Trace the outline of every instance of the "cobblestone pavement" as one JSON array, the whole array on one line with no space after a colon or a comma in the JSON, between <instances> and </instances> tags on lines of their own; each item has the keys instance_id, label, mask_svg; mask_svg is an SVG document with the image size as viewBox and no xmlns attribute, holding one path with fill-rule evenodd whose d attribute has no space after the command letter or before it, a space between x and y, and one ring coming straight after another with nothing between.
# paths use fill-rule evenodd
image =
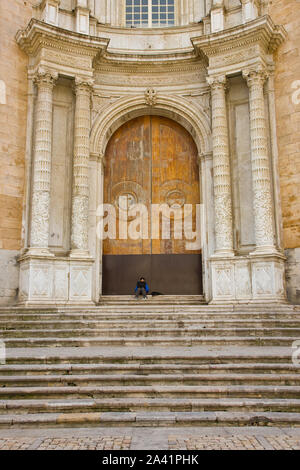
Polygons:
<instances>
[{"instance_id":1,"label":"cobblestone pavement","mask_svg":"<svg viewBox=\"0 0 300 470\"><path fill-rule=\"evenodd\" d=\"M109 437L100 438L94 437L81 437L79 438L50 438L38 439L30 438L16 439L10 438L6 439L0 438L0 450L126 450L130 449L131 441L130 437L121 438Z\"/></svg>"},{"instance_id":2,"label":"cobblestone pavement","mask_svg":"<svg viewBox=\"0 0 300 470\"><path fill-rule=\"evenodd\" d=\"M0 430L0 450L109 450L247 450L300 450L300 428L250 427L220 427L216 428L202 427L171 428L163 427L118 428L85 428L35 429L18 429Z\"/></svg>"},{"instance_id":3,"label":"cobblestone pavement","mask_svg":"<svg viewBox=\"0 0 300 470\"><path fill-rule=\"evenodd\" d=\"M267 437L260 436L258 437L246 435L244 436L230 436L226 437L218 436L206 436L186 438L179 438L176 436L169 436L169 450L300 450L300 438L282 437L278 436L274 437L266 436Z\"/></svg>"}]
</instances>

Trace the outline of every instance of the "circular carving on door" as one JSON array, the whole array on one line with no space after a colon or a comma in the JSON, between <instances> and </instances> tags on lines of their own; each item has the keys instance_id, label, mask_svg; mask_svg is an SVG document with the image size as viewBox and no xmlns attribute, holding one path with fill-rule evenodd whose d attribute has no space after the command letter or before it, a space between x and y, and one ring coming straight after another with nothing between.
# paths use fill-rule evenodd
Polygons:
<instances>
[{"instance_id":1,"label":"circular carving on door","mask_svg":"<svg viewBox=\"0 0 300 470\"><path fill-rule=\"evenodd\" d=\"M186 197L183 191L176 189L168 192L166 196L166 201L170 208L175 209L179 209L179 208L183 207L186 201Z\"/></svg>"},{"instance_id":2,"label":"circular carving on door","mask_svg":"<svg viewBox=\"0 0 300 470\"><path fill-rule=\"evenodd\" d=\"M136 217L128 217L128 211L134 209L134 206L138 204L146 204L146 197L145 192L142 186L132 181L124 181L114 185L112 189L112 200L116 209L116 214L117 218L121 219L124 217L129 220Z\"/></svg>"}]
</instances>

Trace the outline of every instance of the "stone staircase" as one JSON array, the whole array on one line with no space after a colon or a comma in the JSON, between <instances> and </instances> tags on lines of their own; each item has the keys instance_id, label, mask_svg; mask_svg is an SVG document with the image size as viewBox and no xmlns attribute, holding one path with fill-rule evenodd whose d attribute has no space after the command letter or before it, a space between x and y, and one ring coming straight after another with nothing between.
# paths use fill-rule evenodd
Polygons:
<instances>
[{"instance_id":1,"label":"stone staircase","mask_svg":"<svg viewBox=\"0 0 300 470\"><path fill-rule=\"evenodd\" d=\"M126 297L104 297L101 305L83 309L72 307L50 309L46 308L26 309L19 307L0 309L0 339L5 342L7 350L6 364L0 366L0 427L107 426L168 426L253 425L300 426L300 367L292 362L292 342L300 339L300 308L287 305L266 305L206 306L201 298L190 296L182 298L164 296L138 302Z\"/></svg>"}]
</instances>

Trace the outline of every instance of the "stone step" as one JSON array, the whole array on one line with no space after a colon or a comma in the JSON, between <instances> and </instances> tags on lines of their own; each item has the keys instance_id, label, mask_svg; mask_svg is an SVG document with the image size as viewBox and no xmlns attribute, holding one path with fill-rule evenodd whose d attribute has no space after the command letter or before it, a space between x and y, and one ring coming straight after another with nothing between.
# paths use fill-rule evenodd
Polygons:
<instances>
[{"instance_id":1,"label":"stone step","mask_svg":"<svg viewBox=\"0 0 300 470\"><path fill-rule=\"evenodd\" d=\"M0 307L0 318L7 315L19 317L23 315L37 315L41 317L45 315L106 315L110 315L114 313L121 315L137 315L153 313L164 314L168 313L172 314L176 314L223 315L229 314L248 315L262 314L271 315L300 315L300 310L299 306L271 304L242 304L221 306L208 305L168 304L162 303L162 304L140 301L129 304L106 305L91 307L83 307L81 308L69 306L65 307L43 307L35 308L13 307Z\"/></svg>"},{"instance_id":2,"label":"stone step","mask_svg":"<svg viewBox=\"0 0 300 470\"><path fill-rule=\"evenodd\" d=\"M58 340L61 338L68 338L85 337L89 338L98 337L98 338L105 337L113 339L122 338L143 338L147 339L149 337L159 339L159 337L176 338L186 338L190 337L197 338L204 336L215 337L224 336L237 337L289 337L300 338L300 328L262 328L258 327L252 328L210 328L203 326L186 328L188 327L166 328L130 328L127 323L127 328L116 329L111 329L103 327L93 328L52 329L18 330L6 330L0 329L0 338L4 340L10 338L36 338L41 340L45 337L48 341L51 337Z\"/></svg>"},{"instance_id":3,"label":"stone step","mask_svg":"<svg viewBox=\"0 0 300 470\"><path fill-rule=\"evenodd\" d=\"M257 319L226 319L220 320L202 319L188 319L180 320L176 319L170 320L166 319L146 320L131 320L130 327L134 329L146 329L187 328L205 328L209 329L234 328L249 328L253 329L258 328L269 329L280 328L278 329L293 328L300 330L300 320L295 320ZM26 320L21 321L11 320L1 320L1 331L14 331L43 330L50 331L48 330L89 329L128 329L128 320L70 320L66 319L48 320L43 319L38 321Z\"/></svg>"},{"instance_id":4,"label":"stone step","mask_svg":"<svg viewBox=\"0 0 300 470\"><path fill-rule=\"evenodd\" d=\"M166 411L170 412L179 411L191 412L212 411L254 411L258 412L271 411L277 411L293 413L300 412L300 399L253 399L225 398L213 399L203 398L199 399L165 398L137 398L95 399L91 398L87 399L78 399L68 398L68 400L37 399L15 400L0 400L0 407L1 415L14 414L52 413L50 412L68 413L97 412L129 412L146 410L157 411Z\"/></svg>"},{"instance_id":5,"label":"stone step","mask_svg":"<svg viewBox=\"0 0 300 470\"><path fill-rule=\"evenodd\" d=\"M257 385L296 386L300 386L300 374L237 374L229 373L225 374L220 372L219 374L150 374L146 375L132 374L112 375L89 374L77 375L79 374L65 375L60 374L54 375L24 376L17 375L7 376L0 376L0 387L54 387L75 386L79 387L110 386L116 386L120 387L125 386L149 386L153 385L172 386L177 384L181 384L191 386L240 385L246 385L253 386Z\"/></svg>"},{"instance_id":6,"label":"stone step","mask_svg":"<svg viewBox=\"0 0 300 470\"><path fill-rule=\"evenodd\" d=\"M83 427L128 426L132 427L185 426L256 426L260 425L277 426L300 426L300 413L268 412L234 412L230 411L204 412L163 412L148 412L126 413L113 412L71 413L51 413L29 414L24 415L16 414L8 414L0 417L0 428L26 428L33 427L37 428L48 427Z\"/></svg>"},{"instance_id":7,"label":"stone step","mask_svg":"<svg viewBox=\"0 0 300 470\"><path fill-rule=\"evenodd\" d=\"M119 310L114 308L111 312L106 309L101 312L60 312L29 313L30 311L17 313L0 313L0 322L7 321L34 321L39 322L50 321L55 322L67 320L71 322L76 321L105 321L109 322L124 321L146 321L146 322L166 320L171 321L186 321L190 320L207 321L222 321L226 320L233 321L246 320L250 321L257 320L265 320L300 321L300 312L286 312L264 311L260 310L259 312L251 311L242 312L242 311L235 312L229 311L225 312L215 311L203 311L203 312L187 310L164 310L153 308L147 310L143 309L139 309L136 311L126 311L126 309Z\"/></svg>"},{"instance_id":8,"label":"stone step","mask_svg":"<svg viewBox=\"0 0 300 470\"><path fill-rule=\"evenodd\" d=\"M198 337L184 335L175 337L156 336L150 337L109 337L102 336L88 337L47 337L43 338L39 337L31 337L19 338L13 337L5 338L6 348L52 347L82 347L105 346L148 346L152 345L175 346L190 346L197 345L208 346L212 345L219 346L280 346L291 347L292 343L300 338L297 336L207 336L205 335Z\"/></svg>"},{"instance_id":9,"label":"stone step","mask_svg":"<svg viewBox=\"0 0 300 470\"><path fill-rule=\"evenodd\" d=\"M15 305L9 306L0 306L0 313L13 312L44 312L51 311L70 312L83 311L92 312L111 309L117 307L120 309L132 308L134 309L160 307L166 309L185 308L192 309L196 308L202 311L208 311L212 310L219 311L257 311L261 310L290 311L300 311L299 306L286 303L271 303L267 301L262 302L250 303L245 302L228 304L220 304L216 305L204 303L200 295L195 299L188 299L184 296L180 296L176 299L165 296L157 296L153 297L150 295L145 303L140 297L137 301L134 296L126 296L126 299L103 301L103 300L96 305L85 305L81 306L75 305L62 305L56 306L46 305L42 305L27 307Z\"/></svg>"},{"instance_id":10,"label":"stone step","mask_svg":"<svg viewBox=\"0 0 300 470\"><path fill-rule=\"evenodd\" d=\"M196 302L194 303L204 302L204 295L165 295L153 296L148 294L148 300L157 303L166 303L170 304ZM128 302L136 302L134 295L102 295L99 303L102 305L111 304L109 303L125 305Z\"/></svg>"},{"instance_id":11,"label":"stone step","mask_svg":"<svg viewBox=\"0 0 300 470\"><path fill-rule=\"evenodd\" d=\"M175 374L209 374L211 375L228 374L294 374L300 372L300 366L289 363L281 364L276 363L270 364L266 363L242 364L244 363L230 364L201 364L203 365L173 363L165 364L115 364L111 363L107 364L82 364L44 364L0 365L0 376L18 375L25 376L33 376L63 374L70 376L78 374L85 375L99 374L102 375L107 374L109 375L113 373L121 375L128 374L136 374L139 376L149 374L162 374L166 375Z\"/></svg>"},{"instance_id":12,"label":"stone step","mask_svg":"<svg viewBox=\"0 0 300 470\"><path fill-rule=\"evenodd\" d=\"M69 386L51 387L0 387L0 400L6 399L43 398L61 399L76 398L131 398L137 397L152 398L223 398L227 397L236 398L287 398L285 399L299 398L300 394L300 386L245 385L209 386L187 386L183 385L167 386L158 385L146 386L78 386L74 385Z\"/></svg>"},{"instance_id":13,"label":"stone step","mask_svg":"<svg viewBox=\"0 0 300 470\"><path fill-rule=\"evenodd\" d=\"M88 314L64 315L57 314L31 315L4 315L0 316L0 325L4 324L8 324L24 327L28 324L41 325L45 322L47 324L78 324L82 323L84 325L88 323L94 325L98 323L115 326L119 324L122 325L129 322L140 326L144 324L146 325L174 323L182 323L186 324L201 323L210 323L214 325L217 323L224 324L228 323L237 325L245 323L249 323L250 325L263 323L267 326L274 324L284 325L287 326L294 323L298 326L300 319L300 315L296 314L287 315L279 314L231 314L229 313L223 314L175 313L170 313L148 312L150 313L130 314L121 314L115 313L99 315Z\"/></svg>"},{"instance_id":14,"label":"stone step","mask_svg":"<svg viewBox=\"0 0 300 470\"><path fill-rule=\"evenodd\" d=\"M290 344L288 348L278 348L280 352L270 353L267 347L260 347L258 352L256 347L250 349L254 349L250 352L248 348L245 354L242 348L232 348L232 352L225 354L218 350L215 356L211 350L204 354L198 354L192 350L186 354L181 353L176 346L176 353L164 350L159 354L153 352L147 355L143 351L139 352L126 352L120 353L114 352L112 346L101 347L101 349L96 348L96 352L92 353L90 348L82 350L81 348L75 348L77 354L74 354L72 349L57 348L39 349L35 348L27 349L20 349L20 353L18 353L19 348L14 349L12 355L9 349L7 349L6 365L64 365L85 364L100 365L114 364L118 366L137 364L158 366L167 364L196 365L234 365L243 363L254 366L258 363L273 365L291 363L291 352ZM267 349L266 353L260 350L262 350Z\"/></svg>"}]
</instances>

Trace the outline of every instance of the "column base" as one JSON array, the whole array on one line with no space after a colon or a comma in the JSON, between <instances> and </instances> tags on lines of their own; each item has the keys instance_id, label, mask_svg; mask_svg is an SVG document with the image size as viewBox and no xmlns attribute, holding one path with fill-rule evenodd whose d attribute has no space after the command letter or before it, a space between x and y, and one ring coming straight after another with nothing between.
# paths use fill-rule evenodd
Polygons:
<instances>
[{"instance_id":1,"label":"column base","mask_svg":"<svg viewBox=\"0 0 300 470\"><path fill-rule=\"evenodd\" d=\"M81 259L81 258L86 259L90 258L90 254L88 250L74 249L70 251L69 256L70 258L74 258Z\"/></svg>"},{"instance_id":2,"label":"column base","mask_svg":"<svg viewBox=\"0 0 300 470\"><path fill-rule=\"evenodd\" d=\"M235 256L235 255L234 251L230 250L225 250L221 251L215 251L213 255L212 254L211 259L222 259L226 258L226 259L230 258L234 258Z\"/></svg>"},{"instance_id":3,"label":"column base","mask_svg":"<svg viewBox=\"0 0 300 470\"><path fill-rule=\"evenodd\" d=\"M92 272L94 260L91 258L82 259L78 258L74 259L69 257L56 257L52 254L49 256L42 256L28 252L19 258L20 265L19 292L18 304L26 306L47 305L51 306L58 305L94 305L92 298Z\"/></svg>"},{"instance_id":4,"label":"column base","mask_svg":"<svg viewBox=\"0 0 300 470\"><path fill-rule=\"evenodd\" d=\"M26 252L27 255L33 256L54 257L54 254L47 248L34 247L30 247Z\"/></svg>"},{"instance_id":5,"label":"column base","mask_svg":"<svg viewBox=\"0 0 300 470\"><path fill-rule=\"evenodd\" d=\"M257 246L254 251L249 254L250 256L261 255L280 255L280 254L277 249L273 246Z\"/></svg>"},{"instance_id":6,"label":"column base","mask_svg":"<svg viewBox=\"0 0 300 470\"><path fill-rule=\"evenodd\" d=\"M263 302L281 303L286 302L285 279L284 273L285 269L284 265L285 257L280 253L258 253L254 252L246 256L237 256L233 258L224 257L222 258L211 257L210 262L212 273L212 298L210 302L214 304L239 303L265 303Z\"/></svg>"}]
</instances>

